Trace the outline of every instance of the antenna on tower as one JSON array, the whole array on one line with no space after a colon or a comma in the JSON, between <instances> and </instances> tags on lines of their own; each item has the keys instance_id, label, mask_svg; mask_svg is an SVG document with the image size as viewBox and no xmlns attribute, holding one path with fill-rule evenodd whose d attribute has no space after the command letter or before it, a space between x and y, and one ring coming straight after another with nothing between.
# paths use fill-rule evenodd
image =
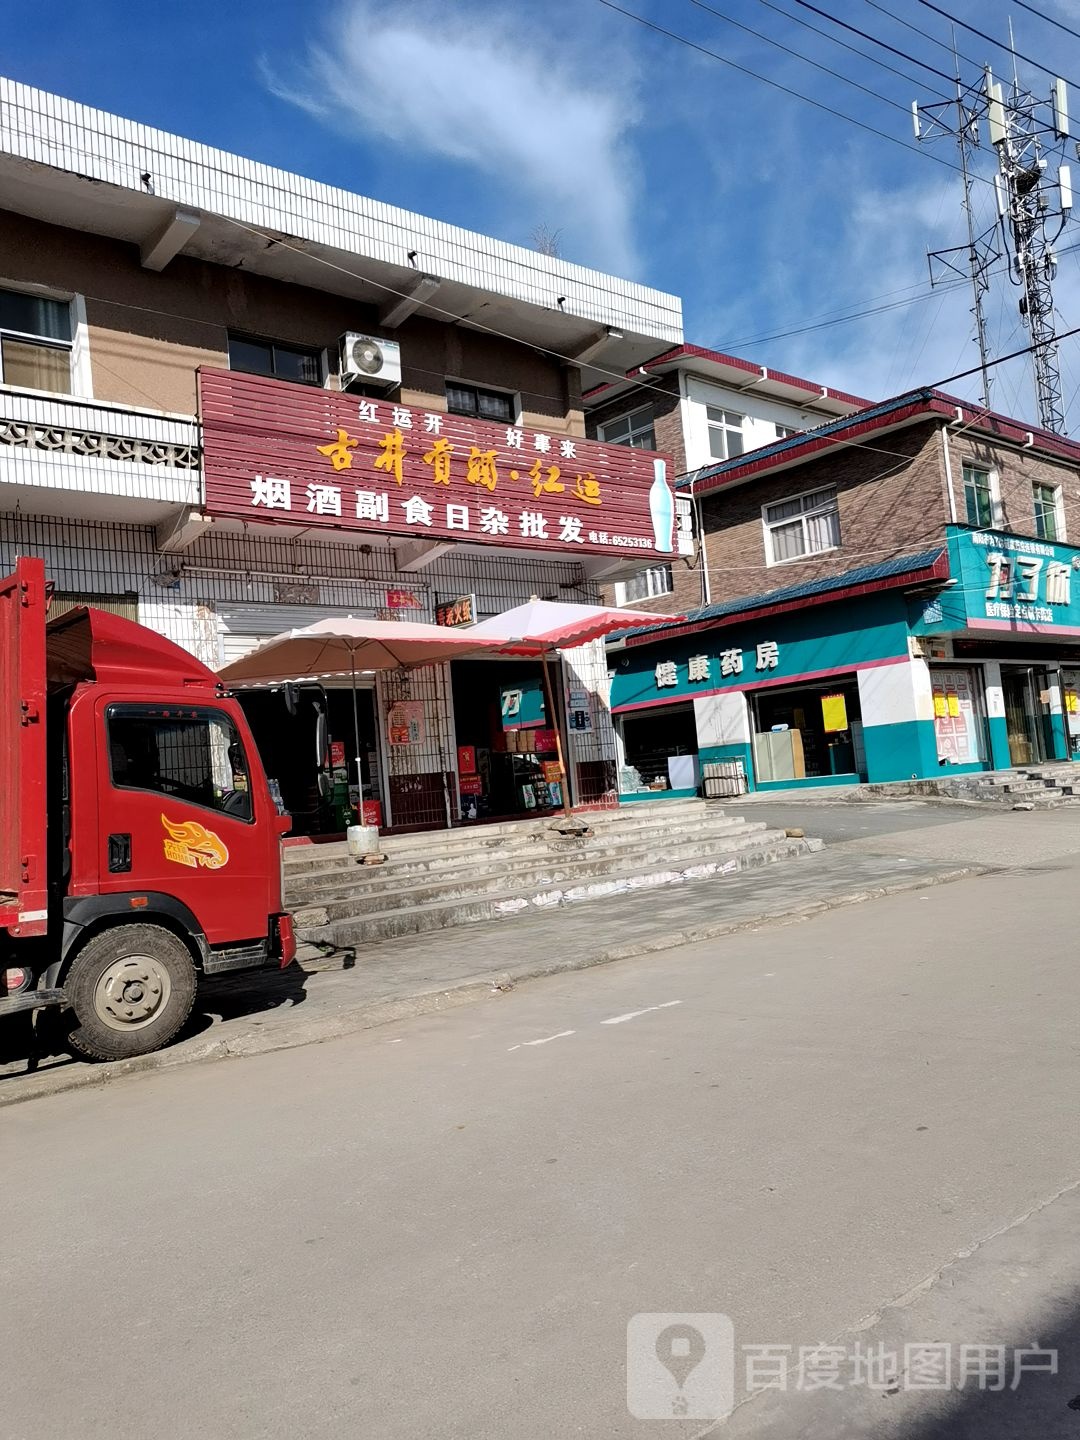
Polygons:
<instances>
[{"instance_id":1,"label":"antenna on tower","mask_svg":"<svg viewBox=\"0 0 1080 1440\"><path fill-rule=\"evenodd\" d=\"M1039 419L1044 429L1064 434L1065 428L1053 292L1057 263L1054 247L1072 211L1071 171L1061 154L1053 168L1048 164L1047 151L1055 147L1061 150L1068 135L1068 96L1065 81L1054 79L1047 101L1022 88L1017 78L1004 109L1004 127L993 145L997 155L999 192L1004 191L1004 210L1001 216L1001 232L1010 253L1009 277L1020 290L1019 312L1030 337Z\"/></svg>"},{"instance_id":2,"label":"antenna on tower","mask_svg":"<svg viewBox=\"0 0 1080 1440\"><path fill-rule=\"evenodd\" d=\"M962 203L967 227L967 244L928 252L927 256L931 285L935 287L958 278L971 280L973 300L971 310L981 376L981 398L985 407L990 408L991 378L984 302L989 292L991 267L1002 256L997 244L998 222L980 230L976 221L972 190L973 185L972 164L974 152L980 148L980 123L987 118L992 138L997 122L991 90L990 71L986 71L985 82L963 86L960 77L954 37L954 59L957 71L955 99L922 106L914 101L912 107L916 139L921 141L944 137L952 139L957 147L962 178Z\"/></svg>"},{"instance_id":3,"label":"antenna on tower","mask_svg":"<svg viewBox=\"0 0 1080 1440\"><path fill-rule=\"evenodd\" d=\"M1040 425L1056 434L1065 432L1053 295L1057 263L1054 247L1073 210L1071 169L1064 161L1064 145L1069 136L1068 93L1064 80L1054 79L1047 99L1038 98L1020 84L1009 21L1014 75L1007 91L986 66L979 81L964 85L957 60L956 97L952 100L913 108L916 136L921 141L947 135L958 145L968 245L927 253L932 286L957 276L971 279L975 340L979 348L983 403L989 407L991 386L984 301L989 292L993 263L1007 254L1009 279L1020 290L1019 313L1029 335ZM996 161L994 183L997 217L989 229L978 231L972 195L975 169L983 120ZM1057 151L1056 164L1048 164L1048 154Z\"/></svg>"}]
</instances>

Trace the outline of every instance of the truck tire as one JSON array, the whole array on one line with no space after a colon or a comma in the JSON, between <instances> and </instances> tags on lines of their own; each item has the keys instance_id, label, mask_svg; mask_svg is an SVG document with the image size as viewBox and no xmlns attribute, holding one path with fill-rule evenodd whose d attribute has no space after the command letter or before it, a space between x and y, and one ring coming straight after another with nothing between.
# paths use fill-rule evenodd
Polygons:
<instances>
[{"instance_id":1,"label":"truck tire","mask_svg":"<svg viewBox=\"0 0 1080 1440\"><path fill-rule=\"evenodd\" d=\"M176 934L152 924L123 924L96 935L78 952L63 981L76 1022L66 1038L73 1049L88 1057L103 1060L126 1058L155 1051L174 1037L189 1016L196 994L196 972L190 952Z\"/></svg>"}]
</instances>

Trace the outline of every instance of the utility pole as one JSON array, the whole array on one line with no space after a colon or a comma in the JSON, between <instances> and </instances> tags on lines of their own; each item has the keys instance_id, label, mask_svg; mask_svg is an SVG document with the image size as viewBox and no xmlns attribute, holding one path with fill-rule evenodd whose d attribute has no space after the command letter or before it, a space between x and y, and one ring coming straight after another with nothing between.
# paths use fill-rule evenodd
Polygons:
<instances>
[{"instance_id":1,"label":"utility pole","mask_svg":"<svg viewBox=\"0 0 1080 1440\"><path fill-rule=\"evenodd\" d=\"M980 231L976 222L972 191L974 153L980 146L980 120L985 118L989 105L980 82L965 86L957 74L955 99L921 106L914 101L912 110L916 139L921 141L944 137L954 139L958 152L963 184L962 201L968 237L967 244L928 252L927 259L932 287L970 276L973 295L971 310L981 373L981 396L984 407L990 409L992 380L989 365L989 351L984 302L990 290L990 274L993 264L1002 257L997 244L998 227L996 223Z\"/></svg>"},{"instance_id":2,"label":"utility pole","mask_svg":"<svg viewBox=\"0 0 1080 1440\"><path fill-rule=\"evenodd\" d=\"M999 216L1009 249L1009 276L1020 290L1019 311L1031 339L1037 403L1041 426L1058 434L1065 431L1053 292L1057 263L1053 248L1067 221L1072 205L1071 169L1059 160L1052 176L1045 151L1064 147L1069 127L1066 85L1060 78L1053 81L1049 102L1040 100L1021 87L1015 72L1008 99L988 68L985 75L990 140L997 154L998 174L995 178Z\"/></svg>"},{"instance_id":3,"label":"utility pole","mask_svg":"<svg viewBox=\"0 0 1080 1440\"><path fill-rule=\"evenodd\" d=\"M1057 265L1054 247L1072 210L1071 174L1062 157L1069 130L1067 93L1064 81L1054 79L1048 99L1040 99L1020 85L1014 61L1014 76L1007 93L988 67L978 79L963 83L958 62L955 99L912 108L916 138L920 141L946 136L955 140L960 160L968 244L927 253L932 286L960 277L971 280L974 338L979 350L983 405L990 407L991 385L985 306L996 262L1006 255L1008 279L1020 290L1019 315L1030 337L1039 424L1054 433L1065 432L1053 293ZM978 227L972 188L992 178L978 173L983 123L996 161L993 177L998 219L986 229ZM1049 166L1049 152L1056 152L1057 164Z\"/></svg>"}]
</instances>

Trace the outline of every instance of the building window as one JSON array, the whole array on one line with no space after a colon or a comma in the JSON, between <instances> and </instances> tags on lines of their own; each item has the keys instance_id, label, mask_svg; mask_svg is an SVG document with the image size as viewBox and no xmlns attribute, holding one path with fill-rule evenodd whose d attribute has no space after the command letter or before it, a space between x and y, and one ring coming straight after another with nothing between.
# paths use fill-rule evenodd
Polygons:
<instances>
[{"instance_id":1,"label":"building window","mask_svg":"<svg viewBox=\"0 0 1080 1440\"><path fill-rule=\"evenodd\" d=\"M772 565L837 548L841 541L837 493L835 485L763 507L763 517L766 539L767 564Z\"/></svg>"},{"instance_id":2,"label":"building window","mask_svg":"<svg viewBox=\"0 0 1080 1440\"><path fill-rule=\"evenodd\" d=\"M796 428L778 423L775 423L774 427L777 440L781 440L799 435L804 432Z\"/></svg>"},{"instance_id":3,"label":"building window","mask_svg":"<svg viewBox=\"0 0 1080 1440\"><path fill-rule=\"evenodd\" d=\"M653 566L642 571L625 581L616 582L614 588L616 605L622 606L637 603L650 598L671 593L673 589L673 576L671 564Z\"/></svg>"},{"instance_id":4,"label":"building window","mask_svg":"<svg viewBox=\"0 0 1080 1440\"><path fill-rule=\"evenodd\" d=\"M0 290L0 379L4 384L66 394L72 393L72 350L73 330L70 303L23 292Z\"/></svg>"},{"instance_id":5,"label":"building window","mask_svg":"<svg viewBox=\"0 0 1080 1440\"><path fill-rule=\"evenodd\" d=\"M744 454L743 431L743 416L731 411L713 406L707 404L706 409L708 422L710 455L715 460L725 460Z\"/></svg>"},{"instance_id":6,"label":"building window","mask_svg":"<svg viewBox=\"0 0 1080 1440\"><path fill-rule=\"evenodd\" d=\"M270 377L292 382L318 386L323 383L322 351L230 334L228 338L229 364L231 370Z\"/></svg>"},{"instance_id":7,"label":"building window","mask_svg":"<svg viewBox=\"0 0 1080 1440\"><path fill-rule=\"evenodd\" d=\"M491 390L469 385L447 381L446 386L446 396L448 413L499 423L513 424L516 419L515 397L511 393Z\"/></svg>"},{"instance_id":8,"label":"building window","mask_svg":"<svg viewBox=\"0 0 1080 1440\"><path fill-rule=\"evenodd\" d=\"M966 518L967 524L978 527L989 527L994 524L996 507L992 476L989 470L965 463L963 467L963 478Z\"/></svg>"},{"instance_id":9,"label":"building window","mask_svg":"<svg viewBox=\"0 0 1080 1440\"><path fill-rule=\"evenodd\" d=\"M653 410L651 406L642 408L608 422L600 427L600 437L604 442L651 450L656 448Z\"/></svg>"},{"instance_id":10,"label":"building window","mask_svg":"<svg viewBox=\"0 0 1080 1440\"><path fill-rule=\"evenodd\" d=\"M1062 492L1060 487L1033 483L1033 496L1036 532L1039 538L1049 541L1062 541L1066 538L1063 521Z\"/></svg>"}]
</instances>

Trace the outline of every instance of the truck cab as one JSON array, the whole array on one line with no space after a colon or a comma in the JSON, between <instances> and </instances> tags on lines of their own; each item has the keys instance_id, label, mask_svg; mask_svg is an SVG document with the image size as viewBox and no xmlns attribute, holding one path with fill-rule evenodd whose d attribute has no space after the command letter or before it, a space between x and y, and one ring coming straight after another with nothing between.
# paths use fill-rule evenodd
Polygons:
<instances>
[{"instance_id":1,"label":"truck cab","mask_svg":"<svg viewBox=\"0 0 1080 1440\"><path fill-rule=\"evenodd\" d=\"M295 952L291 922L284 909L280 842L290 822L277 813L244 713L207 667L167 639L124 618L87 608L74 609L47 625L44 569L38 560L22 560L15 575L0 583L0 647L3 651L0 746L15 782L12 814L18 845L0 843L0 924L6 931L6 954L0 961L0 1014L41 1004L62 1004L72 1012L71 1045L88 1057L117 1058L157 1048L173 1036L191 1012L198 976L290 963Z\"/></svg>"}]
</instances>

